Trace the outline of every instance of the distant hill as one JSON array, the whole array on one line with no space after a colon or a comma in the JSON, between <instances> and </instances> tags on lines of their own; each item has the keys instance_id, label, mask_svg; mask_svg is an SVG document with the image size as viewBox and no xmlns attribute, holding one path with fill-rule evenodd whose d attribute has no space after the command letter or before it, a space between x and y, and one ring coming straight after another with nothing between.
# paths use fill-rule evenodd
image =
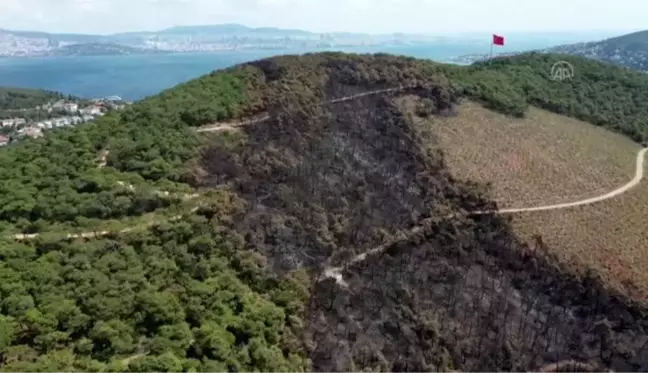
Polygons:
<instances>
[{"instance_id":1,"label":"distant hill","mask_svg":"<svg viewBox=\"0 0 648 373\"><path fill-rule=\"evenodd\" d=\"M558 53L584 57L599 61L606 62L644 72L648 72L648 30L597 41L568 44L534 50L540 53ZM462 64L468 64L489 59L489 55L484 53L476 53L478 54L463 55L452 58L451 61ZM513 51L515 52L498 53L496 57L505 57L525 53L520 51Z\"/></svg>"},{"instance_id":2,"label":"distant hill","mask_svg":"<svg viewBox=\"0 0 648 373\"><path fill-rule=\"evenodd\" d=\"M355 33L317 33L300 30L265 27L255 28L237 24L222 24L224 25L179 26L157 31L130 32L107 35L72 34L60 34L31 31L16 31L0 29L0 56L36 56L49 55L146 53L154 51L181 52L197 52L244 49L295 49L346 46L388 45L427 42L438 40L432 36L408 34L396 34L374 35Z\"/></svg>"},{"instance_id":3,"label":"distant hill","mask_svg":"<svg viewBox=\"0 0 648 373\"><path fill-rule=\"evenodd\" d=\"M54 49L45 54L47 55L58 56L68 56L83 55L87 56L94 55L120 55L135 54L154 53L159 51L153 50L149 50L141 48L131 47L114 43L105 43L95 42L93 43L85 43L68 45Z\"/></svg>"},{"instance_id":4,"label":"distant hill","mask_svg":"<svg viewBox=\"0 0 648 373\"><path fill-rule=\"evenodd\" d=\"M158 32L160 34L194 34L211 33L225 35L250 34L275 35L280 36L311 36L316 33L295 29L284 29L268 27L254 28L238 24L223 24L221 25L187 26L177 26L165 29ZM356 36L359 34L351 34ZM120 34L114 35L119 36Z\"/></svg>"},{"instance_id":5,"label":"distant hill","mask_svg":"<svg viewBox=\"0 0 648 373\"><path fill-rule=\"evenodd\" d=\"M545 52L562 53L573 55L581 56L601 61L607 62L645 72L648 72L648 30L625 35L594 42L583 43L564 45L546 49Z\"/></svg>"}]
</instances>

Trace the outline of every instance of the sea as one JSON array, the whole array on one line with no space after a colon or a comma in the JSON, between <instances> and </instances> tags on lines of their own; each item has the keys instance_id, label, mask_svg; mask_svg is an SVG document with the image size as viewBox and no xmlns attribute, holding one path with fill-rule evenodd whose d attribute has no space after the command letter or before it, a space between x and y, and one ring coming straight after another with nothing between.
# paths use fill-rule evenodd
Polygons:
<instances>
[{"instance_id":1,"label":"sea","mask_svg":"<svg viewBox=\"0 0 648 373\"><path fill-rule=\"evenodd\" d=\"M230 51L199 53L153 54L105 56L84 56L0 58L0 86L5 86L46 89L85 98L95 98L116 95L126 100L133 101L152 95L186 81L232 65L277 55L299 54L324 50L274 50ZM360 47L335 49L339 51L361 53L375 53L382 52L437 60L442 61L475 49L465 48L430 48L423 46L411 47L365 48Z\"/></svg>"},{"instance_id":2,"label":"sea","mask_svg":"<svg viewBox=\"0 0 648 373\"><path fill-rule=\"evenodd\" d=\"M292 50L270 50L228 51L203 53L154 54L107 56L72 56L66 57L0 58L0 86L7 86L44 89L56 91L84 98L96 98L117 95L128 101L135 101L154 94L186 81L223 68L240 63L281 54L297 54L322 51L324 49ZM440 42L435 44L403 45L368 47L338 48L338 51L358 53L387 53L429 59L441 62L450 62L453 57L476 53L489 53L490 43L460 42ZM554 38L553 44L547 39L531 41L527 37L527 42L509 45L502 51L525 50L558 44Z\"/></svg>"}]
</instances>

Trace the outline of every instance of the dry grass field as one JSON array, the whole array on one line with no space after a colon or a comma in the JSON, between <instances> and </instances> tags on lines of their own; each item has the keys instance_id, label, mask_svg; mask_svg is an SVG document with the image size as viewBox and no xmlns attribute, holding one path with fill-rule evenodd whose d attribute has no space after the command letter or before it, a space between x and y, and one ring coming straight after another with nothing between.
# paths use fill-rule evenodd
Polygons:
<instances>
[{"instance_id":1,"label":"dry grass field","mask_svg":"<svg viewBox=\"0 0 648 373\"><path fill-rule=\"evenodd\" d=\"M448 166L459 176L482 182L494 182L493 197L501 208L512 208L563 203L599 195L616 188L628 182L634 176L636 153L641 147L625 137L586 123L537 109L530 109L526 118L510 118L485 109L474 103L462 103L457 117L432 119L433 128L447 157Z\"/></svg>"},{"instance_id":2,"label":"dry grass field","mask_svg":"<svg viewBox=\"0 0 648 373\"><path fill-rule=\"evenodd\" d=\"M448 166L457 177L491 183L492 193L500 208L533 207L575 201L604 194L630 181L634 177L636 154L641 147L626 138L590 124L537 109L530 109L526 118L510 118L485 109L475 103L467 102L460 105L458 116L449 118L416 119L420 125L431 128L438 138L438 145L445 152ZM648 180L644 180L639 186L616 198L591 205L553 211L512 214L512 223L519 235L531 242L534 235L540 235L545 243L566 263L581 271L588 267L596 268L608 281L610 285L626 291L636 297L648 300L648 237Z\"/></svg>"},{"instance_id":3,"label":"dry grass field","mask_svg":"<svg viewBox=\"0 0 648 373\"><path fill-rule=\"evenodd\" d=\"M648 300L648 229L648 182L642 182L639 186L616 198L590 205L569 209L528 213L513 215L512 224L521 237L529 239L539 234L550 249L558 249L558 253L561 258L578 270L582 270L584 265L597 269L607 279L609 284L622 290L637 298Z\"/></svg>"}]
</instances>

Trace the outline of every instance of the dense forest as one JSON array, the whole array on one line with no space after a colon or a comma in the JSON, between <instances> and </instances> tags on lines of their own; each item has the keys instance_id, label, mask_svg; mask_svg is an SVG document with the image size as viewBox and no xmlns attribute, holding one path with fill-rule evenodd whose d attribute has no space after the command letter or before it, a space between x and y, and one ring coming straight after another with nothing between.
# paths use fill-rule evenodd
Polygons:
<instances>
[{"instance_id":1,"label":"dense forest","mask_svg":"<svg viewBox=\"0 0 648 373\"><path fill-rule=\"evenodd\" d=\"M22 109L35 107L56 100L70 97L70 96L55 92L43 90L8 87L0 87L0 110Z\"/></svg>"},{"instance_id":2,"label":"dense forest","mask_svg":"<svg viewBox=\"0 0 648 373\"><path fill-rule=\"evenodd\" d=\"M482 62L465 69L458 69L458 80L464 93L480 99L493 109L514 115L523 115L526 105L531 105L576 118L622 133L637 141L648 141L648 107L644 104L648 99L648 77L643 73L620 67L579 57L561 55L528 53L509 58L499 58L489 62ZM551 80L551 66L558 61L568 61L574 68L574 76L570 79L558 81Z\"/></svg>"},{"instance_id":3,"label":"dense forest","mask_svg":"<svg viewBox=\"0 0 648 373\"><path fill-rule=\"evenodd\" d=\"M0 367L4 371L333 371L533 370L560 361L576 361L592 369L648 370L648 311L644 304L611 292L595 272L579 277L560 267L541 241L520 243L506 221L494 216L467 217L463 212L496 206L484 197L485 186L451 177L439 150L429 150L434 137L420 128L395 103L396 95L416 95L423 99L417 115L451 115L466 97L508 114L522 116L529 104L588 120L637 139L646 139L648 114L637 103L648 93L646 76L582 59L570 59L577 73L572 81L552 82L549 77L552 63L566 57L528 54L483 65L460 67L396 56L324 53L301 56L282 56L240 65L190 81L82 126L23 141L0 150ZM194 128L218 121L231 121L267 113L269 120L234 132L195 133ZM351 257L383 245L386 251L343 269L343 282L322 275L329 265L344 265ZM340 102L330 100L373 90L403 86L402 90ZM66 238L67 231L110 230L98 239ZM40 234L30 241L14 239L17 232Z\"/></svg>"},{"instance_id":4,"label":"dense forest","mask_svg":"<svg viewBox=\"0 0 648 373\"><path fill-rule=\"evenodd\" d=\"M0 87L0 119L5 119L17 117L35 120L44 119L51 117L47 112L35 110L36 106L37 107L63 99L75 102L84 102L87 101L73 96L51 91L34 89L7 87Z\"/></svg>"}]
</instances>

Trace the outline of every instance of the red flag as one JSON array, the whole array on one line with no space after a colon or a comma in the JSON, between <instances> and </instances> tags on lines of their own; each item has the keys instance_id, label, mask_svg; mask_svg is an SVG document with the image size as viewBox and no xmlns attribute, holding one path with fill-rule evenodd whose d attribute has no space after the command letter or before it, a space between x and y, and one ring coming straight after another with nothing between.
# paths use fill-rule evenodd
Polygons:
<instances>
[{"instance_id":1,"label":"red flag","mask_svg":"<svg viewBox=\"0 0 648 373\"><path fill-rule=\"evenodd\" d=\"M502 36L497 35L493 34L493 41L492 43L496 45L503 46L504 44L504 37Z\"/></svg>"}]
</instances>

